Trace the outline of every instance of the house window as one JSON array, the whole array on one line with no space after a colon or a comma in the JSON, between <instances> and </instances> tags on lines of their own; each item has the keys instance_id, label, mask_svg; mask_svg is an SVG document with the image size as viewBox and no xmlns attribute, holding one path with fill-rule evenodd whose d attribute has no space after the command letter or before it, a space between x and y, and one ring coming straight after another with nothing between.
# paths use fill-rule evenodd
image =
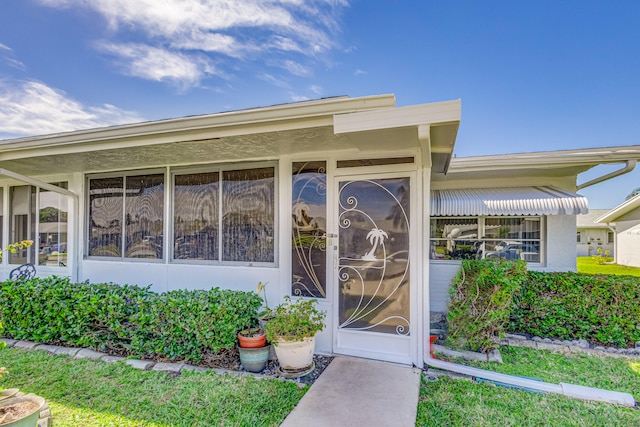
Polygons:
<instances>
[{"instance_id":1,"label":"house window","mask_svg":"<svg viewBox=\"0 0 640 427\"><path fill-rule=\"evenodd\" d=\"M436 260L451 260L493 258L520 259L528 262L541 263L541 250L542 244L541 229L542 217L521 217L431 217L431 243L430 258Z\"/></svg>"},{"instance_id":2,"label":"house window","mask_svg":"<svg viewBox=\"0 0 640 427\"><path fill-rule=\"evenodd\" d=\"M173 258L179 260L219 260L219 254L219 187L219 171L179 175L174 176L174 183L173 224L174 228L173 243Z\"/></svg>"},{"instance_id":3,"label":"house window","mask_svg":"<svg viewBox=\"0 0 640 427\"><path fill-rule=\"evenodd\" d=\"M275 167L270 167L244 169L219 170L196 173L176 174L174 179L173 250L173 259L181 261L220 261L252 263L257 262L274 263L275 207Z\"/></svg>"},{"instance_id":4,"label":"house window","mask_svg":"<svg viewBox=\"0 0 640 427\"><path fill-rule=\"evenodd\" d=\"M222 261L257 262L274 262L275 206L275 170L272 166L254 169L231 170L222 172Z\"/></svg>"},{"instance_id":5,"label":"house window","mask_svg":"<svg viewBox=\"0 0 640 427\"><path fill-rule=\"evenodd\" d=\"M163 259L164 174L148 174L143 175L119 176L89 180L89 232L88 255L93 256L116 258L130 258Z\"/></svg>"},{"instance_id":6,"label":"house window","mask_svg":"<svg viewBox=\"0 0 640 427\"><path fill-rule=\"evenodd\" d=\"M582 236L580 231L577 231L577 243L581 243L582 241Z\"/></svg>"},{"instance_id":7,"label":"house window","mask_svg":"<svg viewBox=\"0 0 640 427\"><path fill-rule=\"evenodd\" d=\"M25 185L10 187L10 216L11 220L10 229L10 242L18 242L24 240L31 240L36 241L35 237L36 229L36 192L36 187ZM9 252L9 264L15 264L36 263L35 250L36 246L35 244L30 247L19 250L14 253Z\"/></svg>"},{"instance_id":8,"label":"house window","mask_svg":"<svg viewBox=\"0 0 640 427\"><path fill-rule=\"evenodd\" d=\"M67 233L69 202L69 197L56 192L47 190L40 188L38 194L38 208L39 214L38 231L39 249L38 264L53 267L62 267L67 265ZM67 182L54 183L57 187L67 189Z\"/></svg>"},{"instance_id":9,"label":"house window","mask_svg":"<svg viewBox=\"0 0 640 427\"><path fill-rule=\"evenodd\" d=\"M9 187L10 205L10 230L9 239L11 243L26 240L31 240L35 243L30 247L9 254L9 264L15 264L33 263L37 265L57 267L66 265L67 225L67 219L69 204L68 197L55 192L28 185ZM66 182L51 183L66 190L67 186Z\"/></svg>"},{"instance_id":10,"label":"house window","mask_svg":"<svg viewBox=\"0 0 640 427\"><path fill-rule=\"evenodd\" d=\"M614 233L612 231L608 231L610 232L607 232L607 244L613 244L614 242Z\"/></svg>"}]
</instances>

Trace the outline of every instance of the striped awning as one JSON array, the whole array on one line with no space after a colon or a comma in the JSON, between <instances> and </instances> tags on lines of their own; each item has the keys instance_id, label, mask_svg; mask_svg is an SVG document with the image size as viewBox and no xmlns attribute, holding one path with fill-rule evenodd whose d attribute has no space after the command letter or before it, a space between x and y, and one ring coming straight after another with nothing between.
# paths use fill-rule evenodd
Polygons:
<instances>
[{"instance_id":1,"label":"striped awning","mask_svg":"<svg viewBox=\"0 0 640 427\"><path fill-rule=\"evenodd\" d=\"M505 215L572 215L588 213L588 205L586 197L571 192L548 187L515 187L513 188L492 188L437 190L431 190L431 216L477 216L484 215L488 216Z\"/></svg>"}]
</instances>

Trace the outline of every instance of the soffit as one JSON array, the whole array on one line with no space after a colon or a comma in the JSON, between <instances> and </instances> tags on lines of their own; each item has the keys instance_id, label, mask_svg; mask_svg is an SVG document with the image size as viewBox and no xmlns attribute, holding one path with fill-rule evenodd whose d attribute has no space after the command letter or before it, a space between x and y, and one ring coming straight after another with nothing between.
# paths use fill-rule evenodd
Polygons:
<instances>
[{"instance_id":1,"label":"soffit","mask_svg":"<svg viewBox=\"0 0 640 427\"><path fill-rule=\"evenodd\" d=\"M34 150L30 153L21 152L21 158L12 153L0 153L0 168L4 168L28 175L39 175L55 173L92 172L212 163L269 159L275 159L281 155L334 151L363 151L363 156L370 150L394 152L406 148L415 148L416 140L415 133L408 129L401 129L380 131L365 140L348 135L335 135L332 126L319 127L234 136L219 138L185 141L148 145L120 145L116 148L102 149L80 152L62 152L57 148Z\"/></svg>"}]
</instances>

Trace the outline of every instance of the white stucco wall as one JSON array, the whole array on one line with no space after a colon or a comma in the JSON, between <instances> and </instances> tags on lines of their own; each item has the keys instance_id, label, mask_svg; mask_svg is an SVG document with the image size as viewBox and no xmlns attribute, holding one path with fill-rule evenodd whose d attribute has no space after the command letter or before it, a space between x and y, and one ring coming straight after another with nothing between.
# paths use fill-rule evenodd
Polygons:
<instances>
[{"instance_id":1,"label":"white stucco wall","mask_svg":"<svg viewBox=\"0 0 640 427\"><path fill-rule=\"evenodd\" d=\"M619 218L615 223L617 252L616 261L618 264L635 267L640 267L640 234L633 227L637 226L640 222L640 209L636 209Z\"/></svg>"}]
</instances>

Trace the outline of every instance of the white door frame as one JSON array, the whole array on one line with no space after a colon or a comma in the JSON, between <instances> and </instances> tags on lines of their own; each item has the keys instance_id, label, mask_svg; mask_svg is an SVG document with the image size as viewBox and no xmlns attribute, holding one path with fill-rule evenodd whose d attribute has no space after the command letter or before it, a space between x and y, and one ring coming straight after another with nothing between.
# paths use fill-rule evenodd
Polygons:
<instances>
[{"instance_id":1,"label":"white door frame","mask_svg":"<svg viewBox=\"0 0 640 427\"><path fill-rule=\"evenodd\" d=\"M418 355L419 335L423 329L421 325L423 312L418 307L422 295L417 286L421 282L422 270L419 266L421 247L420 233L422 220L419 213L422 202L419 191L421 187L416 170L403 170L388 172L388 167L380 169L369 167L365 170L336 170L328 179L328 197L332 197L328 204L328 219L327 230L333 235L339 235L338 217L339 213L339 184L341 180L379 179L408 177L410 189L410 232L409 251L410 297L409 302L410 306L409 337L368 331L352 331L338 328L339 319L338 242L336 238L327 246L331 253L331 264L327 266L327 286L331 288L334 304L333 316L330 322L332 329L334 353L406 364L419 364L421 359Z\"/></svg>"}]
</instances>

